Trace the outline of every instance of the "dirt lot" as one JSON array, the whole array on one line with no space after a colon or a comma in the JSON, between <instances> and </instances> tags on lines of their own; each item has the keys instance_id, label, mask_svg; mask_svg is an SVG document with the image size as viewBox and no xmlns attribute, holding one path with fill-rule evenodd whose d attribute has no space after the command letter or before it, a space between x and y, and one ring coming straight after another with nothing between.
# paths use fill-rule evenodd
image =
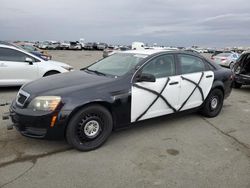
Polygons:
<instances>
[{"instance_id":1,"label":"dirt lot","mask_svg":"<svg viewBox=\"0 0 250 188\"><path fill-rule=\"evenodd\" d=\"M250 188L250 87L244 87L239 90L233 90L231 95L225 102L221 113L217 118L208 119L196 114L189 114L184 116L171 118L167 117L158 118L142 122L126 130L113 133L104 146L97 150L89 152L79 152L69 147L65 141L54 141L38 140L22 137L16 130L6 131L6 124L10 122L0 120L0 187L47 187L108 187L223 187L243 187ZM101 58L102 52L70 51L50 51L54 59L70 64L78 69L87 65ZM16 95L18 88L0 88L0 104L9 103ZM0 115L8 109L8 105L0 106Z\"/></svg>"}]
</instances>

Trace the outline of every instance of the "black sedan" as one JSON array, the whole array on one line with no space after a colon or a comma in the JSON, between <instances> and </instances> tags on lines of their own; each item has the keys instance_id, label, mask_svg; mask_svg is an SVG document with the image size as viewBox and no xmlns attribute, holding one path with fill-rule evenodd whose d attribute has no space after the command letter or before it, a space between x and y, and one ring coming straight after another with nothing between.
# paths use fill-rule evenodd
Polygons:
<instances>
[{"instance_id":1,"label":"black sedan","mask_svg":"<svg viewBox=\"0 0 250 188\"><path fill-rule=\"evenodd\" d=\"M218 115L222 108L224 99L230 95L233 78L232 72L213 63L199 55L188 52L180 51L167 51L146 50L142 51L127 51L115 54L81 70L63 74L47 77L34 81L23 86L18 93L10 108L10 115L15 127L20 131L22 135L35 138L45 138L49 139L64 138L74 147L79 150L85 151L95 149L102 145L107 140L113 129L118 129L139 121L174 113L179 113L184 111L199 110L205 117L214 117Z\"/></svg>"}]
</instances>

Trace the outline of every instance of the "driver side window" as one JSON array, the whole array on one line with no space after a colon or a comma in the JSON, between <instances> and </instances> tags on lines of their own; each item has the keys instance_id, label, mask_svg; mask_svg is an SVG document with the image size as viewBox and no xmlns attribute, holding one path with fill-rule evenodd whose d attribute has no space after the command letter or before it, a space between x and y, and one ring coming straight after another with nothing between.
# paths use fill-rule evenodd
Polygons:
<instances>
[{"instance_id":1,"label":"driver side window","mask_svg":"<svg viewBox=\"0 0 250 188\"><path fill-rule=\"evenodd\" d=\"M175 75L175 67L174 56L172 55L164 55L157 57L150 61L147 65L143 67L142 73L152 74L153 75L157 78L161 78Z\"/></svg>"}]
</instances>

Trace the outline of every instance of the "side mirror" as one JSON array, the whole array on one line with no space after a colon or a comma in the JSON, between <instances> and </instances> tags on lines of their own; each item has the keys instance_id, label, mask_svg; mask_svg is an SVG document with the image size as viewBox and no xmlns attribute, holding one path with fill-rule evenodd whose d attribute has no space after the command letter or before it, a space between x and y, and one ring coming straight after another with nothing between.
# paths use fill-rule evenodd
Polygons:
<instances>
[{"instance_id":1,"label":"side mirror","mask_svg":"<svg viewBox=\"0 0 250 188\"><path fill-rule=\"evenodd\" d=\"M155 76L151 74L145 73L143 73L139 75L137 79L138 82L155 82L156 80Z\"/></svg>"},{"instance_id":2,"label":"side mirror","mask_svg":"<svg viewBox=\"0 0 250 188\"><path fill-rule=\"evenodd\" d=\"M33 60L31 58L27 57L25 58L25 62L30 63L28 64L33 65Z\"/></svg>"}]
</instances>

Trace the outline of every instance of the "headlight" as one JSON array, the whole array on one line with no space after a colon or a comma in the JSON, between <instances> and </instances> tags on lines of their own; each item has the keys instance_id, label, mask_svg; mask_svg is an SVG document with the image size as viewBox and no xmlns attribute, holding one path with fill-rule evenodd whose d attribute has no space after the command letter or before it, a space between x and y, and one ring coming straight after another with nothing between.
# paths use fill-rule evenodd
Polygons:
<instances>
[{"instance_id":1,"label":"headlight","mask_svg":"<svg viewBox=\"0 0 250 188\"><path fill-rule=\"evenodd\" d=\"M72 71L73 69L73 67L67 66L62 66L62 68L67 69L65 70Z\"/></svg>"},{"instance_id":2,"label":"headlight","mask_svg":"<svg viewBox=\"0 0 250 188\"><path fill-rule=\"evenodd\" d=\"M35 111L54 111L57 107L61 101L61 97L57 96L41 96L34 98L30 103L27 108L33 109Z\"/></svg>"}]
</instances>

